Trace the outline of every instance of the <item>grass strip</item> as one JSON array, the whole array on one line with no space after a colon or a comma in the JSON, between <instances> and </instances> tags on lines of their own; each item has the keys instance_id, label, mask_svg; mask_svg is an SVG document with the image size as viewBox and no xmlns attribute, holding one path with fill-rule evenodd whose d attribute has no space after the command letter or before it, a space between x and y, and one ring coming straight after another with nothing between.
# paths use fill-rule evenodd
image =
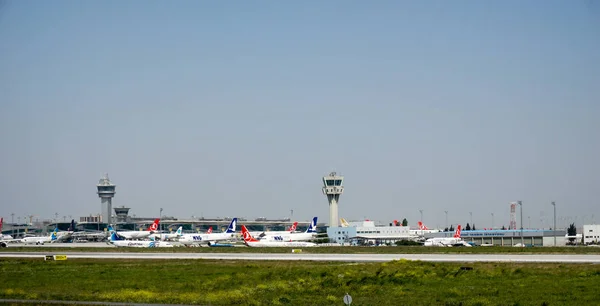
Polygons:
<instances>
[{"instance_id":1,"label":"grass strip","mask_svg":"<svg viewBox=\"0 0 600 306\"><path fill-rule=\"evenodd\" d=\"M347 292L353 297L353 305L591 305L598 302L596 290L600 284L600 266L589 264L544 264L478 263L468 264L415 262L402 260L385 263L363 263L359 264L314 262L264 262L193 260L102 260L70 259L66 261L44 261L40 259L0 259L0 299L60 300L149 303L216 305L344 305L342 299Z\"/></svg>"}]
</instances>

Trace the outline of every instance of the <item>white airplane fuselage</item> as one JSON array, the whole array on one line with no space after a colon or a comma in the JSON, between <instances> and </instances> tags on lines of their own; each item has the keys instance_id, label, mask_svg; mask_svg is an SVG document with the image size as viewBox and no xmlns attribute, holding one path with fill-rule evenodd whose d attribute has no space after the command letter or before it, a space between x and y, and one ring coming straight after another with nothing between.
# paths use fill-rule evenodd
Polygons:
<instances>
[{"instance_id":1,"label":"white airplane fuselage","mask_svg":"<svg viewBox=\"0 0 600 306\"><path fill-rule=\"evenodd\" d=\"M184 234L179 237L179 242L187 245L192 244L212 243L220 241L232 240L237 238L235 233L212 233L210 234Z\"/></svg>"},{"instance_id":2,"label":"white airplane fuselage","mask_svg":"<svg viewBox=\"0 0 600 306\"><path fill-rule=\"evenodd\" d=\"M150 231L119 231L118 230L117 235L126 239L138 239L147 238L153 233Z\"/></svg>"},{"instance_id":3,"label":"white airplane fuselage","mask_svg":"<svg viewBox=\"0 0 600 306\"><path fill-rule=\"evenodd\" d=\"M110 243L118 247L137 247L142 248L163 247L174 247L173 245L167 242L151 241L135 241L120 240L116 241L110 241Z\"/></svg>"},{"instance_id":4,"label":"white airplane fuselage","mask_svg":"<svg viewBox=\"0 0 600 306\"><path fill-rule=\"evenodd\" d=\"M245 242L247 246L252 247L313 247L317 246L317 244L309 242L297 241L248 241L246 242Z\"/></svg>"},{"instance_id":5,"label":"white airplane fuselage","mask_svg":"<svg viewBox=\"0 0 600 306\"><path fill-rule=\"evenodd\" d=\"M431 239L427 239L424 243L424 246L435 247L444 247L463 246L472 246L460 238L429 238Z\"/></svg>"},{"instance_id":6,"label":"white airplane fuselage","mask_svg":"<svg viewBox=\"0 0 600 306\"><path fill-rule=\"evenodd\" d=\"M316 238L316 234L314 233L286 233L288 234L272 235L268 234L260 238L260 241L276 241L274 242L283 241L289 242L296 241L306 241L311 240Z\"/></svg>"},{"instance_id":7,"label":"white airplane fuselage","mask_svg":"<svg viewBox=\"0 0 600 306\"><path fill-rule=\"evenodd\" d=\"M52 242L52 238L50 237L25 237L20 240L21 243L28 244L38 244L43 245L44 243L48 243Z\"/></svg>"}]
</instances>

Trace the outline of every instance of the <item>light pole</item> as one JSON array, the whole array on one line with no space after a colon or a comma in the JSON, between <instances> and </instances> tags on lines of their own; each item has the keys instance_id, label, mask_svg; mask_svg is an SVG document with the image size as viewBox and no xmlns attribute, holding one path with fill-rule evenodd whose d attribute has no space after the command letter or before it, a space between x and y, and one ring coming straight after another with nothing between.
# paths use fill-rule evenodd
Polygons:
<instances>
[{"instance_id":1,"label":"light pole","mask_svg":"<svg viewBox=\"0 0 600 306\"><path fill-rule=\"evenodd\" d=\"M159 220L159 225L160 237L161 242L162 240L162 220ZM162 219L162 214L163 208L160 208L159 217L159 219Z\"/></svg>"},{"instance_id":2,"label":"light pole","mask_svg":"<svg viewBox=\"0 0 600 306\"><path fill-rule=\"evenodd\" d=\"M446 222L446 229L448 229L448 211L446 210L447 211L443 211L445 212Z\"/></svg>"},{"instance_id":3,"label":"light pole","mask_svg":"<svg viewBox=\"0 0 600 306\"><path fill-rule=\"evenodd\" d=\"M518 201L518 205L520 206L520 217L521 233L521 245L524 246L523 235L523 224L522 207L522 201Z\"/></svg>"},{"instance_id":4,"label":"light pole","mask_svg":"<svg viewBox=\"0 0 600 306\"><path fill-rule=\"evenodd\" d=\"M492 219L492 231L494 228L494 213L493 212L491 213Z\"/></svg>"},{"instance_id":5,"label":"light pole","mask_svg":"<svg viewBox=\"0 0 600 306\"><path fill-rule=\"evenodd\" d=\"M419 210L420 214L420 221L423 222L423 210L421 209Z\"/></svg>"},{"instance_id":6,"label":"light pole","mask_svg":"<svg viewBox=\"0 0 600 306\"><path fill-rule=\"evenodd\" d=\"M554 245L556 248L556 204L554 201L550 203L553 206L554 216L553 233L554 239Z\"/></svg>"}]
</instances>

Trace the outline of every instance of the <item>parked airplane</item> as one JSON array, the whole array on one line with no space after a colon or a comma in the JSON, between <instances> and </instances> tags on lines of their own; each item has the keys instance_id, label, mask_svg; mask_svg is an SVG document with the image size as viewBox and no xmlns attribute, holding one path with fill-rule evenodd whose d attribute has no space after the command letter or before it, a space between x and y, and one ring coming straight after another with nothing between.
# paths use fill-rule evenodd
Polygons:
<instances>
[{"instance_id":1,"label":"parked airplane","mask_svg":"<svg viewBox=\"0 0 600 306\"><path fill-rule=\"evenodd\" d=\"M48 236L42 237L27 237L20 239L20 242L26 244L31 244L42 245L47 242L51 243L57 240L57 236L58 228L55 228L53 232Z\"/></svg>"},{"instance_id":2,"label":"parked airplane","mask_svg":"<svg viewBox=\"0 0 600 306\"><path fill-rule=\"evenodd\" d=\"M75 222L73 218L70 225L70 226L67 231L58 231L56 234L56 242L61 242L71 238L74 233L75 227Z\"/></svg>"},{"instance_id":3,"label":"parked airplane","mask_svg":"<svg viewBox=\"0 0 600 306\"><path fill-rule=\"evenodd\" d=\"M426 233L436 233L441 231L437 229L432 230L430 229L426 226L420 221L417 222L419 229L415 230L410 230L410 232L411 234L423 236Z\"/></svg>"},{"instance_id":4,"label":"parked airplane","mask_svg":"<svg viewBox=\"0 0 600 306\"><path fill-rule=\"evenodd\" d=\"M260 239L266 236L283 235L293 233L296 231L298 222L296 220L287 230L283 231L270 231L254 232L250 232L252 236L258 239Z\"/></svg>"},{"instance_id":5,"label":"parked airplane","mask_svg":"<svg viewBox=\"0 0 600 306\"><path fill-rule=\"evenodd\" d=\"M204 243L213 244L219 241L231 240L236 238L235 234L237 222L237 218L233 218L230 223L226 231L222 233L215 233L209 229L210 233L202 234L182 234L179 238L179 242L185 245L199 245Z\"/></svg>"},{"instance_id":6,"label":"parked airplane","mask_svg":"<svg viewBox=\"0 0 600 306\"><path fill-rule=\"evenodd\" d=\"M118 232L114 230L112 226L110 224L108 228L109 232L111 232L115 231L118 236L122 237L126 239L140 239L149 237L152 233L158 229L158 225L160 221L160 219L155 219L153 223L147 230L143 231L122 231Z\"/></svg>"},{"instance_id":7,"label":"parked airplane","mask_svg":"<svg viewBox=\"0 0 600 306\"><path fill-rule=\"evenodd\" d=\"M11 240L14 238L10 235L6 235L2 234L3 220L3 218L0 218L0 240Z\"/></svg>"},{"instance_id":8,"label":"parked airplane","mask_svg":"<svg viewBox=\"0 0 600 306\"><path fill-rule=\"evenodd\" d=\"M270 232L266 232L266 235L260 238L260 241L305 241L315 239L317 234L317 217L314 217L307 229L304 233L297 233L283 232L286 234L281 234L271 235Z\"/></svg>"},{"instance_id":9,"label":"parked airplane","mask_svg":"<svg viewBox=\"0 0 600 306\"><path fill-rule=\"evenodd\" d=\"M173 247L172 243L167 242L155 241L141 241L127 240L123 240L117 235L115 231L112 231L110 236L109 243L118 247L138 247L142 248L165 247Z\"/></svg>"},{"instance_id":10,"label":"parked airplane","mask_svg":"<svg viewBox=\"0 0 600 306\"><path fill-rule=\"evenodd\" d=\"M182 226L180 226L175 233L154 233L149 236L150 239L153 240L162 240L162 241L174 239L180 237L182 234Z\"/></svg>"},{"instance_id":11,"label":"parked airplane","mask_svg":"<svg viewBox=\"0 0 600 306\"><path fill-rule=\"evenodd\" d=\"M258 240L252 237L246 227L242 224L242 234L245 244L250 247L313 247L317 245L315 243L299 241L285 241L281 240L267 241Z\"/></svg>"},{"instance_id":12,"label":"parked airplane","mask_svg":"<svg viewBox=\"0 0 600 306\"><path fill-rule=\"evenodd\" d=\"M453 237L446 237L430 238L425 241L423 246L445 247L462 246L471 247L471 245L464 241L461 237L461 225L458 225Z\"/></svg>"}]
</instances>

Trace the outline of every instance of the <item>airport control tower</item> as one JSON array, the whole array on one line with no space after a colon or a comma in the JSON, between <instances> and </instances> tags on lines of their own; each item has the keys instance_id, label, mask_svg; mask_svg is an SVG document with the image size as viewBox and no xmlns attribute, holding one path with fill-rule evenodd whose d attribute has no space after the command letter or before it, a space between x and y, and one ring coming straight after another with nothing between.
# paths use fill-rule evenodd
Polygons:
<instances>
[{"instance_id":1,"label":"airport control tower","mask_svg":"<svg viewBox=\"0 0 600 306\"><path fill-rule=\"evenodd\" d=\"M106 173L105 176L99 180L97 187L97 193L101 200L102 209L103 215L103 221L108 224L112 224L111 216L112 212L112 199L116 193L115 191L116 185L112 184Z\"/></svg>"},{"instance_id":2,"label":"airport control tower","mask_svg":"<svg viewBox=\"0 0 600 306\"><path fill-rule=\"evenodd\" d=\"M330 213L329 216L329 227L338 227L339 222L338 215L338 204L340 195L343 193L343 176L337 176L336 172L332 172L327 176L323 177L324 186L322 189L323 192L327 197L329 204Z\"/></svg>"}]
</instances>

